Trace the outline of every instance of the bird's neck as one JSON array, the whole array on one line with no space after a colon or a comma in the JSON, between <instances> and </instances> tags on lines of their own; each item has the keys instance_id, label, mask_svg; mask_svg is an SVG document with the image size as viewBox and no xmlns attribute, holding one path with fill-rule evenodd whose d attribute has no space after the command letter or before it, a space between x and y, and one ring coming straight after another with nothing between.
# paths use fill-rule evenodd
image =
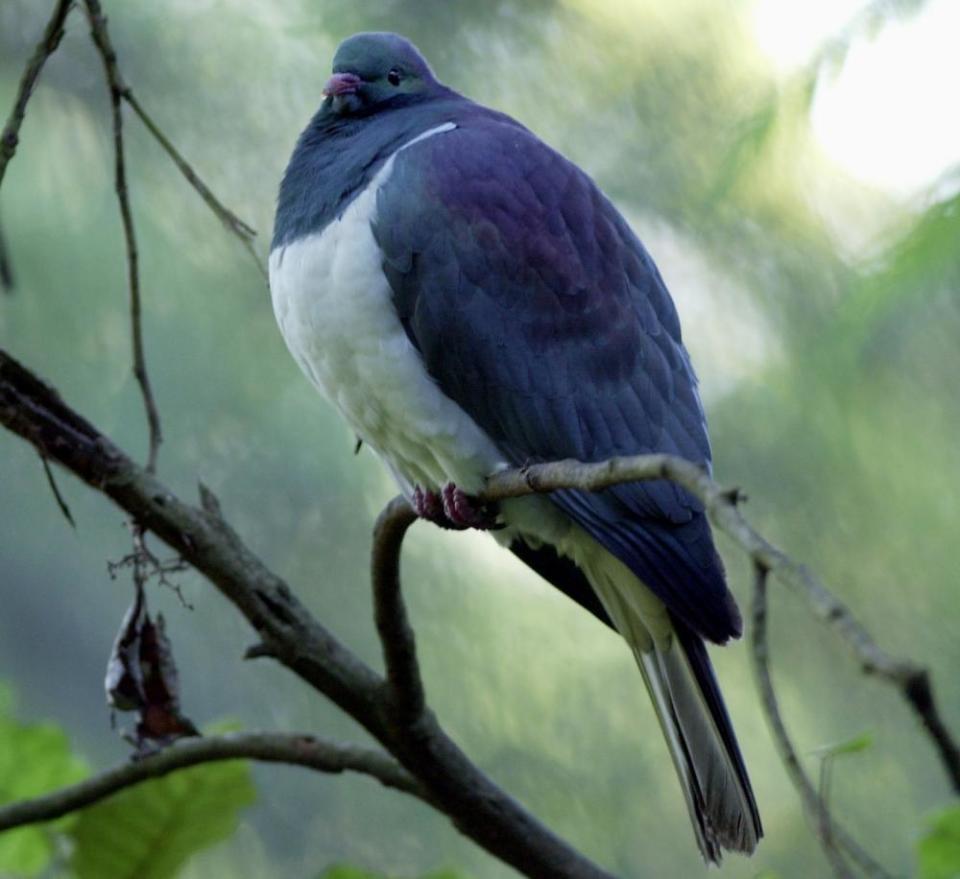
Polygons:
<instances>
[{"instance_id":1,"label":"bird's neck","mask_svg":"<svg viewBox=\"0 0 960 879\"><path fill-rule=\"evenodd\" d=\"M386 160L403 145L435 125L454 119L465 100L451 92L429 101L405 105L363 117L333 115L323 109L316 114L299 138L280 187L272 249L322 229L343 213L353 199L363 191Z\"/></svg>"}]
</instances>

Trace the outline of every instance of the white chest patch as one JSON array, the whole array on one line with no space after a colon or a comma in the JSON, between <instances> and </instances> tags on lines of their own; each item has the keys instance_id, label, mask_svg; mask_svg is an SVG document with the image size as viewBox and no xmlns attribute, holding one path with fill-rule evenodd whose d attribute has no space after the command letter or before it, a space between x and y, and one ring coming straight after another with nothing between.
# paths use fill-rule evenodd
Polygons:
<instances>
[{"instance_id":1,"label":"white chest patch","mask_svg":"<svg viewBox=\"0 0 960 879\"><path fill-rule=\"evenodd\" d=\"M485 476L506 464L487 435L462 409L440 391L426 370L395 313L390 288L382 270L380 250L372 234L377 192L390 177L398 153L429 137L439 135L456 127L448 122L421 134L396 151L340 217L323 230L276 249L270 254L269 275L274 313L289 349L307 376L340 411L356 433L388 463L406 493L415 485L435 489L451 480L470 493L479 489Z\"/></svg>"}]
</instances>

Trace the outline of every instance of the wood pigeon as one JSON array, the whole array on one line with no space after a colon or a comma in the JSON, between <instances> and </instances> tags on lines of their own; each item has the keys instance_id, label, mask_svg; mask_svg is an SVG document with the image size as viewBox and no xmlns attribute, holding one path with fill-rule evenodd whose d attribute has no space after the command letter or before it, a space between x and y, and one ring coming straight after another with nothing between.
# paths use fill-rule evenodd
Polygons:
<instances>
[{"instance_id":1,"label":"wood pigeon","mask_svg":"<svg viewBox=\"0 0 960 879\"><path fill-rule=\"evenodd\" d=\"M296 144L280 188L269 266L273 310L288 346L303 371L385 463L420 514L451 527L486 527L521 560L617 631L633 650L681 782L699 848L707 861L719 862L722 849L751 853L763 833L757 805L704 642L722 643L742 633L741 617L729 590L701 503L667 480L621 485L594 494L571 490L506 501L495 512L470 502L492 471L566 457L593 462L624 454L668 452L711 467L706 421L675 308L655 263L621 215L585 173L509 116L476 104L440 83L416 47L391 33L360 33L339 45L321 105Z\"/></svg>"}]
</instances>

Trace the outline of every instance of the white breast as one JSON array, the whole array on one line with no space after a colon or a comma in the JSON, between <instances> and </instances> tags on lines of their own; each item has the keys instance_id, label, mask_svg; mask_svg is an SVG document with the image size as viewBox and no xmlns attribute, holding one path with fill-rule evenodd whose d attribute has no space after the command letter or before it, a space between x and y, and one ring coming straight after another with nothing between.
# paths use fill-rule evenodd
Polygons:
<instances>
[{"instance_id":1,"label":"white breast","mask_svg":"<svg viewBox=\"0 0 960 879\"><path fill-rule=\"evenodd\" d=\"M397 153L425 139L456 128L451 122L422 133L394 153L341 217L319 232L275 249L269 257L270 286L275 315L289 349L307 376L341 412L356 433L386 460L406 493L415 485L434 489L451 480L470 493L479 489L485 476L506 464L491 440L459 406L443 394L426 372L420 356L397 318L371 225L376 216L376 193L390 177Z\"/></svg>"}]
</instances>

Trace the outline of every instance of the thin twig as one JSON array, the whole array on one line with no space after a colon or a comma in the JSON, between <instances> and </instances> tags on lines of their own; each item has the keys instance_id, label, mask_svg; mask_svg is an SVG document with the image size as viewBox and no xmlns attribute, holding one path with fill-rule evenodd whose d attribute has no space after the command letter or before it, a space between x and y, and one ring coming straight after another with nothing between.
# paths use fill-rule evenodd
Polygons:
<instances>
[{"instance_id":1,"label":"thin twig","mask_svg":"<svg viewBox=\"0 0 960 879\"><path fill-rule=\"evenodd\" d=\"M530 877L573 877L606 875L535 821L472 765L426 710L415 728L396 736L382 710L383 681L341 645L247 549L213 504L200 511L178 500L172 492L137 465L59 398L58 394L0 350L0 422L110 498L204 574L241 610L277 659L338 704L383 743L412 774L423 781L442 808L465 834ZM722 503L735 506L737 495L719 490L697 467L679 459L653 455L592 466L566 462L502 474L491 480L486 501L560 487L598 488L611 483L611 470L618 480L676 478L701 496L717 522L723 522ZM779 553L758 537L760 556ZM837 827L837 840L849 850ZM756 559L752 545L747 550Z\"/></svg>"},{"instance_id":2,"label":"thin twig","mask_svg":"<svg viewBox=\"0 0 960 879\"><path fill-rule=\"evenodd\" d=\"M47 60L56 50L63 36L66 17L74 0L56 0L44 33L27 63L19 84L13 108L0 137L0 183L2 183L7 164L15 153L19 140L19 131L25 117L26 107L42 69Z\"/></svg>"},{"instance_id":3,"label":"thin twig","mask_svg":"<svg viewBox=\"0 0 960 879\"><path fill-rule=\"evenodd\" d=\"M835 876L845 879L852 879L853 875L845 861L842 853L834 843L832 835L823 833L823 827L830 822L827 806L821 799L801 766L798 755L784 725L769 670L769 655L767 637L767 611L766 607L767 569L756 563L754 567L755 574L752 610L752 655L758 690L773 740L782 763L800 796L811 825L815 831Z\"/></svg>"},{"instance_id":4,"label":"thin twig","mask_svg":"<svg viewBox=\"0 0 960 879\"><path fill-rule=\"evenodd\" d=\"M928 732L940 757L947 776L955 791L960 792L960 749L942 717L934 697L928 671L910 660L894 657L881 648L848 608L805 566L798 564L756 532L740 513L738 505L742 498L738 490L724 490L699 466L674 456L654 454L613 458L604 462L587 464L571 460L531 465L522 469L505 471L491 476L479 499L484 502L493 502L534 493L573 488L594 491L629 481L667 479L685 488L703 503L713 525L734 540L755 563L762 566L787 587L798 593L817 618L835 631L855 657L864 673L876 676L895 686Z\"/></svg>"},{"instance_id":5,"label":"thin twig","mask_svg":"<svg viewBox=\"0 0 960 879\"><path fill-rule=\"evenodd\" d=\"M64 402L54 390L0 350L0 423L64 466L96 490L109 497L145 528L152 531L207 578L241 611L277 659L369 730L424 787L436 804L466 836L531 879L613 879L610 875L553 833L489 779L446 734L428 710L414 726L396 730L391 723L396 714L384 705L384 680L348 650L299 602L287 585L263 565L218 512L187 505Z\"/></svg>"},{"instance_id":6,"label":"thin twig","mask_svg":"<svg viewBox=\"0 0 960 879\"><path fill-rule=\"evenodd\" d=\"M0 226L0 289L8 293L13 291L15 284L14 274L6 240L2 226Z\"/></svg>"},{"instance_id":7,"label":"thin twig","mask_svg":"<svg viewBox=\"0 0 960 879\"><path fill-rule=\"evenodd\" d=\"M827 754L821 758L818 791L818 799L821 805L820 812L819 831L825 847L836 848L836 840L830 805L831 773L833 760L831 755Z\"/></svg>"},{"instance_id":8,"label":"thin twig","mask_svg":"<svg viewBox=\"0 0 960 879\"><path fill-rule=\"evenodd\" d=\"M129 86L124 86L121 96L131 107L146 127L198 194L229 231L236 236L254 261L261 275L266 278L266 271L253 245L253 240L257 232L223 204L213 193L142 106Z\"/></svg>"},{"instance_id":9,"label":"thin twig","mask_svg":"<svg viewBox=\"0 0 960 879\"><path fill-rule=\"evenodd\" d=\"M69 507L67 504L60 491L46 456L41 453L40 458L50 489L61 512L71 526L76 530L76 524Z\"/></svg>"},{"instance_id":10,"label":"thin twig","mask_svg":"<svg viewBox=\"0 0 960 879\"><path fill-rule=\"evenodd\" d=\"M385 786L414 796L430 804L430 797L419 783L386 754L376 749L338 743L306 734L260 732L228 734L214 737L193 737L183 739L151 755L104 771L76 784L42 796L0 807L0 831L52 820L86 807L145 781L196 765L227 760L244 759L301 766L323 773L355 772L371 776Z\"/></svg>"},{"instance_id":11,"label":"thin twig","mask_svg":"<svg viewBox=\"0 0 960 879\"><path fill-rule=\"evenodd\" d=\"M133 365L133 372L140 387L149 427L149 450L146 468L149 473L155 473L162 433L159 414L153 394L145 360L142 326L142 313L137 245L133 219L129 198L125 166L122 109L122 97L125 87L118 67L116 55L108 36L106 19L103 14L98 0L84 0L88 13L92 39L102 59L111 100L114 140L115 168L115 188L121 216L127 254Z\"/></svg>"},{"instance_id":12,"label":"thin twig","mask_svg":"<svg viewBox=\"0 0 960 879\"><path fill-rule=\"evenodd\" d=\"M122 93L122 97L132 107L134 111L190 184L197 192L210 209L224 224L229 230L243 241L249 243L255 238L256 232L251 226L242 220L220 202L146 111L134 95L131 88L127 86Z\"/></svg>"},{"instance_id":13,"label":"thin twig","mask_svg":"<svg viewBox=\"0 0 960 879\"><path fill-rule=\"evenodd\" d=\"M767 628L767 569L761 564L755 563L752 608L751 655L762 706L777 751L790 779L798 793L809 821L836 876L847 877L852 875L843 857L844 851L870 879L892 879L892 875L873 859L853 837L832 818L826 801L817 791L804 769L784 723L771 677Z\"/></svg>"},{"instance_id":14,"label":"thin twig","mask_svg":"<svg viewBox=\"0 0 960 879\"><path fill-rule=\"evenodd\" d=\"M398 497L384 508L375 525L371 563L371 572L374 600L375 621L383 653L391 700L401 723L410 723L424 712L425 696L418 665L414 632L408 620L400 585L399 564L401 547L406 531L418 519L404 499Z\"/></svg>"}]
</instances>

